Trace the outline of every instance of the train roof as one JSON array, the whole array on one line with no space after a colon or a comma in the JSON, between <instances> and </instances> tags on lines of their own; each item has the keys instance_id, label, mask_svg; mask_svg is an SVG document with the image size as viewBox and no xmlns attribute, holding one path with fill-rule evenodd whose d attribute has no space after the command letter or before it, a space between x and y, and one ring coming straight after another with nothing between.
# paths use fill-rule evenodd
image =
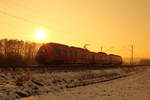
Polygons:
<instances>
[{"instance_id":1,"label":"train roof","mask_svg":"<svg viewBox=\"0 0 150 100\"><path fill-rule=\"evenodd\" d=\"M70 48L74 48L79 49L86 50L86 49L78 47L70 46Z\"/></svg>"},{"instance_id":2,"label":"train roof","mask_svg":"<svg viewBox=\"0 0 150 100\"><path fill-rule=\"evenodd\" d=\"M114 56L121 57L121 56L113 54L109 54L109 56Z\"/></svg>"},{"instance_id":3,"label":"train roof","mask_svg":"<svg viewBox=\"0 0 150 100\"><path fill-rule=\"evenodd\" d=\"M52 43L47 43L43 45L51 45L56 46L67 47L72 48L77 50L86 51L90 51L88 50L83 48L71 46L66 45L58 43L56 43L50 42Z\"/></svg>"},{"instance_id":4,"label":"train roof","mask_svg":"<svg viewBox=\"0 0 150 100\"><path fill-rule=\"evenodd\" d=\"M50 45L54 46L58 47L56 46L61 47L67 47L71 48L82 51L87 51L92 53L96 53L96 52L94 52L88 50L83 48L71 46L66 45L58 43L51 42L49 43L44 44L41 46L45 46L43 45L48 46L49 45L50 47ZM109 54L110 57L111 56L121 57L121 56L113 54ZM98 54L101 54L108 55L107 53L103 52L97 52Z\"/></svg>"},{"instance_id":5,"label":"train roof","mask_svg":"<svg viewBox=\"0 0 150 100\"><path fill-rule=\"evenodd\" d=\"M105 54L108 55L106 53L102 52L97 52L100 54Z\"/></svg>"},{"instance_id":6,"label":"train roof","mask_svg":"<svg viewBox=\"0 0 150 100\"><path fill-rule=\"evenodd\" d=\"M47 43L43 45L52 46L59 46L64 47L68 47L68 46L63 44L57 43L56 43L50 42L52 43Z\"/></svg>"}]
</instances>

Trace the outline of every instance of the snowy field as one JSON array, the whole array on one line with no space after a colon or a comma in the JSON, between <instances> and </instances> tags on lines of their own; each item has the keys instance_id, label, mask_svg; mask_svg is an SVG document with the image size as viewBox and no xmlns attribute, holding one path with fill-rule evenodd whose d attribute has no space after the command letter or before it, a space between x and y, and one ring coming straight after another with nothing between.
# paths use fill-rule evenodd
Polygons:
<instances>
[{"instance_id":1,"label":"snowy field","mask_svg":"<svg viewBox=\"0 0 150 100\"><path fill-rule=\"evenodd\" d=\"M41 73L1 73L0 76L0 100L16 100L14 99L23 100L51 100L49 99L58 100L92 100L96 97L106 97L110 95L114 90L111 91L111 89L116 88L119 86L123 86L127 84L123 82L118 85L113 85L112 82L117 82L115 83L119 84L118 80L125 79L122 77L127 77L135 76L144 72L148 69L144 67L141 68L131 68L133 69L125 68L108 69L102 70L88 70L73 72L55 72L47 73L49 72ZM121 77L123 78L119 79L117 79ZM123 89L124 88L120 89L123 90ZM103 94L98 94L101 93Z\"/></svg>"},{"instance_id":2,"label":"snowy field","mask_svg":"<svg viewBox=\"0 0 150 100\"><path fill-rule=\"evenodd\" d=\"M150 69L146 69L144 72L138 73L131 76L126 77L111 81L103 82L104 83L99 83L91 85L68 89L63 89L65 90L55 93L49 93L44 95L38 96L34 96L29 98L19 99L22 100L150 100Z\"/></svg>"}]
</instances>

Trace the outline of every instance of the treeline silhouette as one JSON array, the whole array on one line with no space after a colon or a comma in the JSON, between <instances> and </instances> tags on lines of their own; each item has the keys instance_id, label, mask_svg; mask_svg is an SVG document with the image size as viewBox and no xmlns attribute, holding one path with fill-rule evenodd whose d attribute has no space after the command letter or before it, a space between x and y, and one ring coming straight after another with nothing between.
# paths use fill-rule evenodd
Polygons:
<instances>
[{"instance_id":1,"label":"treeline silhouette","mask_svg":"<svg viewBox=\"0 0 150 100\"><path fill-rule=\"evenodd\" d=\"M20 40L8 39L1 39L0 42L0 65L32 65L36 64L35 59L36 54L39 48L42 44L40 44L33 42L29 42Z\"/></svg>"}]
</instances>

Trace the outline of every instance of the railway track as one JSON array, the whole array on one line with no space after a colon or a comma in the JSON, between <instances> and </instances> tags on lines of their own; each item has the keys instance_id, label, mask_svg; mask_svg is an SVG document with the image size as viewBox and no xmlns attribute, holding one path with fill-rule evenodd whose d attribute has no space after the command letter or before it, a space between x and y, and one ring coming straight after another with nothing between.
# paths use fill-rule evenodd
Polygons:
<instances>
[{"instance_id":1,"label":"railway track","mask_svg":"<svg viewBox=\"0 0 150 100\"><path fill-rule=\"evenodd\" d=\"M119 68L128 67L132 68L136 67L140 67L142 65L133 65L135 66L131 65L107 65L91 64L57 64L53 65L44 65L46 66L42 65L21 65L13 66L15 65L5 66L0 66L0 72L19 72L34 71L39 71L37 72L43 71L41 72L48 71L72 71L87 70L93 70L108 69Z\"/></svg>"}]
</instances>

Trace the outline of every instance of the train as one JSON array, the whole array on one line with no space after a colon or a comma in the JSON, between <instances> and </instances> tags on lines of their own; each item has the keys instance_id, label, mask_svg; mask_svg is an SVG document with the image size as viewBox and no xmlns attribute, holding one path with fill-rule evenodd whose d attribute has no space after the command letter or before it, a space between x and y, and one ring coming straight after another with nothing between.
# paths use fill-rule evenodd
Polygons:
<instances>
[{"instance_id":1,"label":"train","mask_svg":"<svg viewBox=\"0 0 150 100\"><path fill-rule=\"evenodd\" d=\"M66 45L57 43L45 43L47 44L43 44L39 49L37 53L36 58L35 58L38 63L43 65L56 64L92 64L109 65L121 65L122 63L122 57L118 55L112 54L107 54L103 52L93 52L86 49L77 47L71 46Z\"/></svg>"}]
</instances>

